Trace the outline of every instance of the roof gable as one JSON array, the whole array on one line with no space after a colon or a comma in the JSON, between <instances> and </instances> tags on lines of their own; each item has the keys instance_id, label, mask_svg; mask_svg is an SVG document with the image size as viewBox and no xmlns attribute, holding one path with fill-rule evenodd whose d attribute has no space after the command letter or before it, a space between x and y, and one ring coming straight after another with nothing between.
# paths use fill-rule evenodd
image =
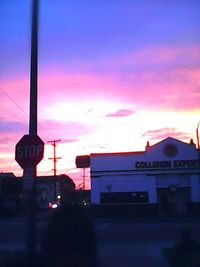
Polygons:
<instances>
[{"instance_id":1,"label":"roof gable","mask_svg":"<svg viewBox=\"0 0 200 267\"><path fill-rule=\"evenodd\" d=\"M193 158L197 156L197 152L196 147L194 143L186 143L177 139L170 137L169 137L165 139L151 146L151 145L146 146L146 154L149 155L151 154L151 156L156 155L161 157L172 158L178 157L187 158L188 156Z\"/></svg>"}]
</instances>

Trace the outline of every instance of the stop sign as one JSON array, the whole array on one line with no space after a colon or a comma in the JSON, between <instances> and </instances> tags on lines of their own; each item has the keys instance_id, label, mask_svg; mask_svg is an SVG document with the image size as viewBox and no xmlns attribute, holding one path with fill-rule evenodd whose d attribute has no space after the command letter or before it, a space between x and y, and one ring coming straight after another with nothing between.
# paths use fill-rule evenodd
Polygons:
<instances>
[{"instance_id":1,"label":"stop sign","mask_svg":"<svg viewBox=\"0 0 200 267\"><path fill-rule=\"evenodd\" d=\"M24 135L16 145L15 152L15 159L18 163L23 169L28 168L34 167L42 160L44 153L44 143L40 138L38 135Z\"/></svg>"}]
</instances>

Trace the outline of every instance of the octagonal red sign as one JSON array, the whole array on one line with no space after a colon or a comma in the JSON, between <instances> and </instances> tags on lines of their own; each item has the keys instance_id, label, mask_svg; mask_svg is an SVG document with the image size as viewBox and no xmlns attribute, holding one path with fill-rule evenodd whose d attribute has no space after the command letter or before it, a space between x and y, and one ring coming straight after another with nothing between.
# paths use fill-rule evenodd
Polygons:
<instances>
[{"instance_id":1,"label":"octagonal red sign","mask_svg":"<svg viewBox=\"0 0 200 267\"><path fill-rule=\"evenodd\" d=\"M44 143L38 135L24 135L19 141L16 145L15 150L15 159L18 163L23 169L28 168L35 167L42 159L44 155Z\"/></svg>"}]
</instances>

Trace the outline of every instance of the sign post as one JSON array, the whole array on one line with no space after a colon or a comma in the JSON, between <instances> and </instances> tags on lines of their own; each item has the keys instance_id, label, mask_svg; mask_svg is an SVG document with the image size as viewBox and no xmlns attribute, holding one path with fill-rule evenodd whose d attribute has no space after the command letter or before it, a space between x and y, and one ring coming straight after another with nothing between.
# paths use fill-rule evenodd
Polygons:
<instances>
[{"instance_id":1,"label":"sign post","mask_svg":"<svg viewBox=\"0 0 200 267\"><path fill-rule=\"evenodd\" d=\"M78 168L83 168L83 185L82 189L85 190L85 168L88 168L90 165L90 156L88 155L79 155L81 156L77 156L75 161L77 169Z\"/></svg>"},{"instance_id":2,"label":"sign post","mask_svg":"<svg viewBox=\"0 0 200 267\"><path fill-rule=\"evenodd\" d=\"M36 267L36 201L36 185L35 178L37 175L37 165L43 157L44 148L44 144L41 139L37 135L37 98L38 76L38 8L39 4L38 3L39 0L32 0L32 17L31 40L31 53L30 76L30 105L29 128L29 135L23 136L21 140L17 143L15 153L15 159L24 170L23 174L24 186L25 191L27 196L27 267Z\"/></svg>"},{"instance_id":3,"label":"sign post","mask_svg":"<svg viewBox=\"0 0 200 267\"><path fill-rule=\"evenodd\" d=\"M36 242L36 227L35 223L36 215L35 189L36 165L42 160L44 153L44 143L37 134L28 135L24 135L19 141L16 145L15 152L15 159L18 163L24 170L23 177L23 189L27 196L27 205L28 227L27 253L27 258L28 266L35 266Z\"/></svg>"}]
</instances>

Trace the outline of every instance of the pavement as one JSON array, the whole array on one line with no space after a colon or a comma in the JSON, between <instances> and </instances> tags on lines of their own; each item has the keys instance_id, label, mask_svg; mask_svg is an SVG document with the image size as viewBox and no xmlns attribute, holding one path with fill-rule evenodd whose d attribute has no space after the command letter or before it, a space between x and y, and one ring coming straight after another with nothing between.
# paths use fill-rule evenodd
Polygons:
<instances>
[{"instance_id":1,"label":"pavement","mask_svg":"<svg viewBox=\"0 0 200 267\"><path fill-rule=\"evenodd\" d=\"M165 248L172 248L177 240L179 239L181 229L186 228L190 228L194 232L194 236L200 240L200 218L188 218L167 218L145 219L95 219L95 226L97 238L97 246L99 265L98 267L156 267L170 267L165 252ZM0 267L28 267L23 265L24 263L26 246L24 240L25 233L24 230L27 224L27 218L22 215L15 218L0 218ZM49 212L41 212L37 214L37 227L41 233L42 229L44 228L49 215Z\"/></svg>"}]
</instances>

